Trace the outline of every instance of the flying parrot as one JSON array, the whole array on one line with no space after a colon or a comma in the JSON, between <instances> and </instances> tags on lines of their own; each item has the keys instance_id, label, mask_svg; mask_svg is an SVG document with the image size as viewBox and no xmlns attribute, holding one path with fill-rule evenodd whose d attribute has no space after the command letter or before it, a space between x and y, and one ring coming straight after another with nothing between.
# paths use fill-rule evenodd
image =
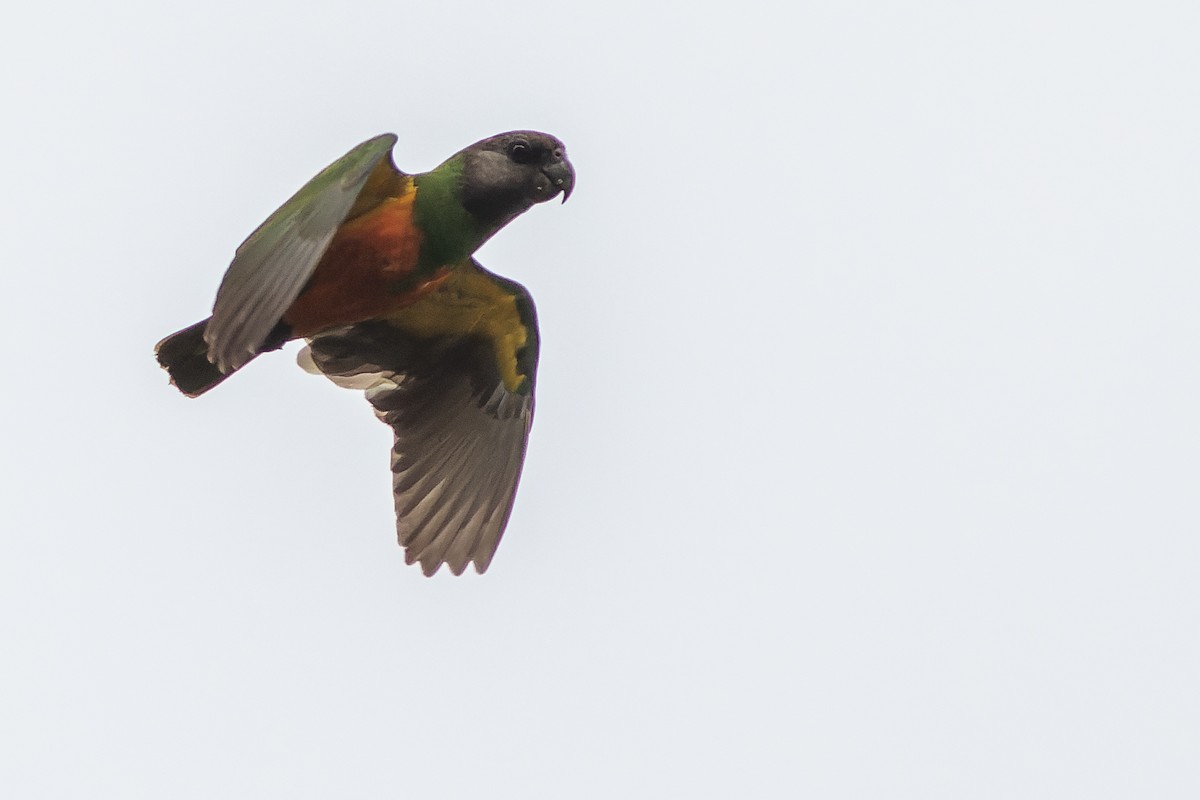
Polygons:
<instances>
[{"instance_id":1,"label":"flying parrot","mask_svg":"<svg viewBox=\"0 0 1200 800\"><path fill-rule=\"evenodd\" d=\"M379 418L394 429L392 468L398 538L409 564L418 562L427 576L446 563L456 576L472 561L480 574L488 568L509 518L522 467L532 418L539 338L533 301L523 286L484 270L472 254L504 226L537 203L571 195L576 177L560 140L532 130L495 135L465 148L428 173L409 175L397 169L390 155L398 137L386 133L360 144L308 182L240 244L218 290L211 317L164 338L154 351L176 387L191 398L204 394L259 355L300 337L308 341L297 360L307 371L324 374L339 386L363 390Z\"/></svg>"}]
</instances>

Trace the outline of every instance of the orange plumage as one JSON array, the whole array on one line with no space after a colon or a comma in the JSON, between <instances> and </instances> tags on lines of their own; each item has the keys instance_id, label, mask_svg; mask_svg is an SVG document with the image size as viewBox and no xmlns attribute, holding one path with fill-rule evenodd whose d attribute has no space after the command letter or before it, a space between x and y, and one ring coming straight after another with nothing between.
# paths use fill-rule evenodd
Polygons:
<instances>
[{"instance_id":1,"label":"orange plumage","mask_svg":"<svg viewBox=\"0 0 1200 800\"><path fill-rule=\"evenodd\" d=\"M412 209L416 191L410 186L402 195L383 199L377 206L341 226L317 266L308 284L284 315L283 321L291 327L294 336L305 337L330 328L383 317L424 297L446 278L449 272L445 269L422 275L417 269L423 233L414 225Z\"/></svg>"}]
</instances>

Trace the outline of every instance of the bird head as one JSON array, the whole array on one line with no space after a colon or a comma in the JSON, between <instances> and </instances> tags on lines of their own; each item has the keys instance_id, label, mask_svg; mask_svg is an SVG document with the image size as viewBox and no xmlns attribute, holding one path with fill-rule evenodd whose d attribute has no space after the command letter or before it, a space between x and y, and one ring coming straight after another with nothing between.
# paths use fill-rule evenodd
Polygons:
<instances>
[{"instance_id":1,"label":"bird head","mask_svg":"<svg viewBox=\"0 0 1200 800\"><path fill-rule=\"evenodd\" d=\"M548 134L531 131L514 131L496 135L475 143L461 152L463 163L461 190L463 207L480 221L501 226L534 205L562 195L564 203L574 188L575 174L561 141Z\"/></svg>"}]
</instances>

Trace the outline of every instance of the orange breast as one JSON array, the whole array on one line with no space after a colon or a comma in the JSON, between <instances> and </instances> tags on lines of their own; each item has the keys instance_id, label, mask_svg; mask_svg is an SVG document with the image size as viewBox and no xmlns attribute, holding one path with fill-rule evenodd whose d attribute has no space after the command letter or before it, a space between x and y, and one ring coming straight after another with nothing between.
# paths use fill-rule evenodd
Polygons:
<instances>
[{"instance_id":1,"label":"orange breast","mask_svg":"<svg viewBox=\"0 0 1200 800\"><path fill-rule=\"evenodd\" d=\"M413 225L412 204L415 192L410 191L399 197L388 198L370 211L344 224L337 232L307 286L282 318L297 336L307 336L330 328L380 317L400 309L421 298L445 279L445 271L418 278L416 271L422 237L420 231Z\"/></svg>"}]
</instances>

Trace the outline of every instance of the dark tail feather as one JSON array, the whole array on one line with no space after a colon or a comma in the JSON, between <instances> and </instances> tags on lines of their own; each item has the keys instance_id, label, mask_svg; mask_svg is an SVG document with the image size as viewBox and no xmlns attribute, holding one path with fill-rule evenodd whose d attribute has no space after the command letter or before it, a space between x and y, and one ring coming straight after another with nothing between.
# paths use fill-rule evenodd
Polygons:
<instances>
[{"instance_id":1,"label":"dark tail feather","mask_svg":"<svg viewBox=\"0 0 1200 800\"><path fill-rule=\"evenodd\" d=\"M165 338L156 345L155 351L158 362L170 375L172 384L189 397L196 397L208 391L223 381L233 373L222 373L208 358L208 348L204 338L204 333L209 320L206 319Z\"/></svg>"}]
</instances>

